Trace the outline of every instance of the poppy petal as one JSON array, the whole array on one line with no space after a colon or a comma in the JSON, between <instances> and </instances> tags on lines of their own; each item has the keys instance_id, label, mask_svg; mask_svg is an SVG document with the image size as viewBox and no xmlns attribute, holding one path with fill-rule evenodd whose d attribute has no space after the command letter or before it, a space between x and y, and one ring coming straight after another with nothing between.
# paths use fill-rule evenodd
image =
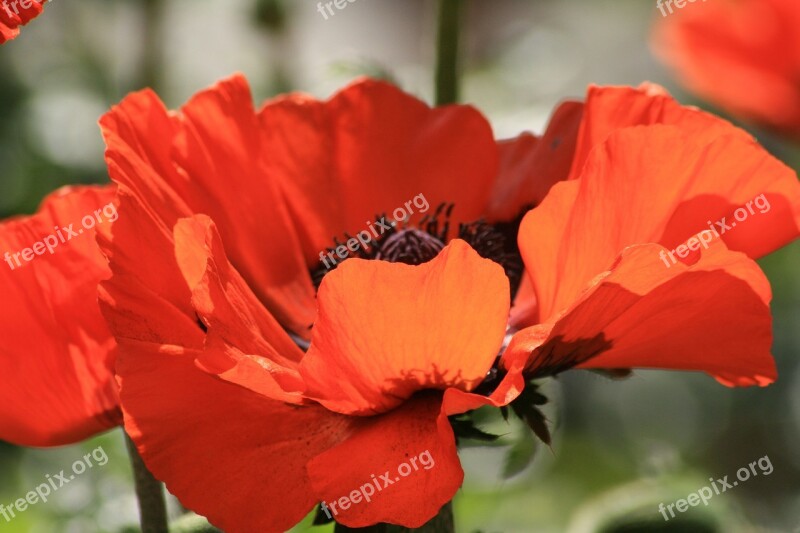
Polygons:
<instances>
[{"instance_id":1,"label":"poppy petal","mask_svg":"<svg viewBox=\"0 0 800 533\"><path fill-rule=\"evenodd\" d=\"M656 125L619 130L589 156L581 179L557 184L539 207L528 213L522 223L519 236L520 250L536 290L540 323L573 302L597 273L606 270L620 251L632 244L655 242L672 249L725 218L730 231L719 228L721 238L731 249L743 251L755 259L790 242L797 237L800 224L800 185L793 171L771 156L758 145L739 136L724 136L705 144L689 143L680 130L672 126ZM746 216L736 226L743 209Z\"/></svg>"},{"instance_id":2,"label":"poppy petal","mask_svg":"<svg viewBox=\"0 0 800 533\"><path fill-rule=\"evenodd\" d=\"M97 307L97 283L109 274L107 265L93 237L97 230L81 227L83 217L94 218L93 214L114 202L115 187L66 187L48 196L35 215L8 220L0 224L0 250L6 254L0 270L3 304L0 308L0 383L0 439L25 446L54 446L74 443L119 424L121 420L113 374L116 345ZM106 221L94 227L104 230L110 223Z\"/></svg>"},{"instance_id":3,"label":"poppy petal","mask_svg":"<svg viewBox=\"0 0 800 533\"><path fill-rule=\"evenodd\" d=\"M119 372L126 428L148 467L185 506L208 518L216 527L231 533L259 531L287 531L305 516L317 502L304 466L313 458L338 443L350 434L351 419L330 412L319 406L298 407L271 400L237 385L227 383L196 368L194 362L203 353L178 347L125 339L121 344Z\"/></svg>"},{"instance_id":4,"label":"poppy petal","mask_svg":"<svg viewBox=\"0 0 800 533\"><path fill-rule=\"evenodd\" d=\"M527 364L530 352L517 351L513 353L504 354L503 364L506 374L493 392L487 396L467 392L454 388L447 389L444 394L443 407L443 413L447 416L465 413L484 406L501 407L509 404L521 394L525 386L525 380L523 372Z\"/></svg>"},{"instance_id":5,"label":"poppy petal","mask_svg":"<svg viewBox=\"0 0 800 533\"><path fill-rule=\"evenodd\" d=\"M175 233L176 258L188 280L199 279L188 283L193 289L192 301L199 320L203 321L207 329L206 349L197 362L201 368L227 381L239 384L273 399L296 403L301 403L303 385L298 372L299 362L304 354L289 337L278 323L264 308L235 269L229 264L219 235L213 222L205 215L197 215L189 219L182 219L176 224Z\"/></svg>"},{"instance_id":6,"label":"poppy petal","mask_svg":"<svg viewBox=\"0 0 800 533\"><path fill-rule=\"evenodd\" d=\"M344 89L325 103L304 95L295 94L268 101L259 113L273 159L268 162L269 174L281 182L290 209L300 231L306 259L310 264L319 262L319 253L334 245L334 239L368 229L368 223L385 212L388 222L394 209L414 210L411 220L418 221L426 208L422 199L434 208L443 203L455 203L450 226L457 229L459 223L477 220L485 211L488 196L497 172L497 150L490 125L474 108L454 105L431 109L423 102L384 82L364 79ZM412 200L423 194L416 206Z\"/></svg>"},{"instance_id":7,"label":"poppy petal","mask_svg":"<svg viewBox=\"0 0 800 533\"><path fill-rule=\"evenodd\" d=\"M681 128L686 137L697 143L706 143L722 135L737 135L749 140L749 134L720 118L691 106L683 106L673 98L660 86L650 83L643 83L638 87L598 86L590 85L587 92L585 108L575 151L575 155L570 173L570 179L576 179L582 174L583 168L590 153L595 147L599 146L615 131L623 128L658 124L671 125Z\"/></svg>"},{"instance_id":8,"label":"poppy petal","mask_svg":"<svg viewBox=\"0 0 800 533\"><path fill-rule=\"evenodd\" d=\"M308 463L308 472L315 492L339 523L355 528L380 523L398 524L408 528L419 528L435 516L441 507L451 500L462 483L464 474L457 455L454 436L448 420L441 408L442 400L441 394L431 393L410 400L391 412L375 417L365 418L349 438L337 446L321 454ZM425 454L423 463L416 461L421 454ZM362 495L370 493L369 501L362 499Z\"/></svg>"},{"instance_id":9,"label":"poppy petal","mask_svg":"<svg viewBox=\"0 0 800 533\"><path fill-rule=\"evenodd\" d=\"M536 206L541 202L554 183L567 179L574 156L578 132L582 117L584 105L578 102L567 101L561 104L553 114L544 135L540 138L529 133L525 133L514 139L498 142L498 147L500 160L499 169L488 209L487 217L489 221L510 221L519 216L523 208Z\"/></svg>"},{"instance_id":10,"label":"poppy petal","mask_svg":"<svg viewBox=\"0 0 800 533\"><path fill-rule=\"evenodd\" d=\"M159 220L162 227L170 233L177 220L198 213L206 214L215 220L226 243L231 260L259 297L280 321L298 334L306 335L313 319L314 289L276 182L268 176L266 165L267 153L246 80L241 76L234 76L197 95L177 114L169 114L155 94L148 90L132 94L100 120L107 146L106 158L112 179L125 186ZM269 216L264 216L265 206L270 208Z\"/></svg>"},{"instance_id":11,"label":"poppy petal","mask_svg":"<svg viewBox=\"0 0 800 533\"><path fill-rule=\"evenodd\" d=\"M119 217L110 235L100 235L97 241L109 261L113 274L110 279L101 283L99 291L102 312L110 325L115 338L142 339L169 345L177 345L199 349L203 346L205 335L191 304L191 289L177 261L172 230L165 227L162 220L135 198L123 185L118 190ZM158 268L142 268L142 265L158 265Z\"/></svg>"},{"instance_id":12,"label":"poppy petal","mask_svg":"<svg viewBox=\"0 0 800 533\"><path fill-rule=\"evenodd\" d=\"M306 394L336 412L366 414L383 412L397 406L416 391L425 388L443 389L453 386L469 391L485 378L502 344L509 312L508 279L499 265L481 257L463 241L455 239L431 262L416 266L351 258L325 277L318 293L319 309L310 347L301 364L301 372L309 386Z\"/></svg>"},{"instance_id":13,"label":"poppy petal","mask_svg":"<svg viewBox=\"0 0 800 533\"><path fill-rule=\"evenodd\" d=\"M769 305L771 294L768 281L755 262L738 252L730 252L720 240L694 253L695 264L689 265L679 261L668 267L664 261L666 249L656 244L639 245L626 248L609 271L601 273L579 299L551 322L525 329L514 336L504 357L516 358L529 353L527 375L540 376L554 374L572 367L611 369L631 367L705 371L729 386L765 385L775 381L777 373L770 352L772 338Z\"/></svg>"}]
</instances>

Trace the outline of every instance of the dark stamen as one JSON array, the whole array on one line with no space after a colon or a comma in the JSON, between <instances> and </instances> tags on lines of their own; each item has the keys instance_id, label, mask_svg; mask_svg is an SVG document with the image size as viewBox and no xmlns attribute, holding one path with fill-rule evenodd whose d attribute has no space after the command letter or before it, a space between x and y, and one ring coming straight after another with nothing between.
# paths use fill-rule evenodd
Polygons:
<instances>
[{"instance_id":1,"label":"dark stamen","mask_svg":"<svg viewBox=\"0 0 800 533\"><path fill-rule=\"evenodd\" d=\"M418 265L433 259L444 247L444 243L430 234L415 228L408 228L401 231L391 236L382 243L376 255L376 259L403 263L411 265Z\"/></svg>"},{"instance_id":2,"label":"dark stamen","mask_svg":"<svg viewBox=\"0 0 800 533\"><path fill-rule=\"evenodd\" d=\"M511 296L515 295L521 281L524 267L517 245L516 236L519 225L518 222L496 224L492 225L483 221L479 221L468 224L460 224L458 237L464 240L483 257L502 265L509 280Z\"/></svg>"},{"instance_id":3,"label":"dark stamen","mask_svg":"<svg viewBox=\"0 0 800 533\"><path fill-rule=\"evenodd\" d=\"M467 224L460 224L457 235L450 236L450 220L454 207L453 203L442 203L431 213L425 215L415 227L410 227L406 221L393 223L389 229L383 230L364 247L359 247L355 252L348 250L343 260L334 253L333 265L326 266L321 264L311 272L312 279L317 289L326 274L344 261L353 257L365 259L377 259L414 265L422 264L434 258L452 238L458 237L464 240L480 255L501 265L509 279L512 299L516 292L522 279L523 265L517 245L517 234L523 215L528 211L526 207L514 221L491 224L481 220ZM388 220L385 214L376 216L376 227L382 227ZM333 248L328 249L331 253L344 244L336 237ZM351 238L349 234L345 234L345 243Z\"/></svg>"}]
</instances>

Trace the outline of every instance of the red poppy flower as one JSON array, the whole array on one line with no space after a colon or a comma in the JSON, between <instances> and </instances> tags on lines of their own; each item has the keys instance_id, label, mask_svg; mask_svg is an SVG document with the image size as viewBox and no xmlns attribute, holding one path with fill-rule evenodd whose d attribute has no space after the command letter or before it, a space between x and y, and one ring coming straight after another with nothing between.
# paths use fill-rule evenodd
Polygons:
<instances>
[{"instance_id":1,"label":"red poppy flower","mask_svg":"<svg viewBox=\"0 0 800 533\"><path fill-rule=\"evenodd\" d=\"M770 287L754 260L796 239L800 225L800 186L793 171L775 159L741 130L698 110L682 107L651 85L638 90L618 88L591 88L588 97L576 149L573 179L556 184L541 204L525 216L520 229L519 244L539 308L525 316L528 327L516 334L504 356L513 361L527 355L527 376L551 375L571 367L609 369L640 367L705 371L727 385L766 385L777 377L771 353Z\"/></svg>"},{"instance_id":2,"label":"red poppy flower","mask_svg":"<svg viewBox=\"0 0 800 533\"><path fill-rule=\"evenodd\" d=\"M795 136L800 136L800 86L797 81L800 70L800 34L796 31L800 23L800 4L794 0L717 0L706 3L690 5L671 15L660 17L654 31L654 47L657 54L674 69L689 89L710 102L742 118L760 123Z\"/></svg>"},{"instance_id":3,"label":"red poppy flower","mask_svg":"<svg viewBox=\"0 0 800 533\"><path fill-rule=\"evenodd\" d=\"M25 25L42 13L44 4L44 0L3 0L0 4L0 45L17 37L20 32L20 27Z\"/></svg>"},{"instance_id":4,"label":"red poppy flower","mask_svg":"<svg viewBox=\"0 0 800 533\"><path fill-rule=\"evenodd\" d=\"M447 417L487 403L504 405L523 387L517 371L508 373L490 396L470 394L492 368L505 333L511 293L508 274L519 276L520 260L511 251L521 208L541 200L550 184L567 176L581 108L569 103L558 111L544 141L529 135L496 145L487 121L470 106L433 108L385 83L366 80L353 85L324 103L300 94L277 98L255 112L245 79L236 76L194 97L179 113L169 113L150 90L131 95L102 120L110 175L120 185L120 218L110 239L100 238L114 275L101 289L104 312L121 348L118 371L127 429L152 471L188 506L227 530L284 530L298 521L315 503L342 496L424 449L433 454L437 468L404 481L369 504L340 510L336 520L355 526L385 521L419 527L451 499L463 476ZM405 221L391 228L328 273L319 261L335 241L387 221L381 217L423 194L429 214L420 202ZM305 339L311 339L307 355L297 348ZM541 171L535 163L553 158Z\"/></svg>"},{"instance_id":5,"label":"red poppy flower","mask_svg":"<svg viewBox=\"0 0 800 533\"><path fill-rule=\"evenodd\" d=\"M119 424L121 420L113 368L116 346L97 305L97 283L111 274L94 240L94 232L108 230L109 222L103 214L114 198L115 190L111 187L78 187L62 189L46 197L36 215L11 219L0 223L0 251L3 255L0 272L3 302L0 312L0 440L28 446L51 446L73 443ZM93 222L82 223L87 215ZM99 211L100 224L94 216Z\"/></svg>"},{"instance_id":6,"label":"red poppy flower","mask_svg":"<svg viewBox=\"0 0 800 533\"><path fill-rule=\"evenodd\" d=\"M323 103L298 94L276 99L255 112L244 79L236 77L196 96L178 113L169 113L151 91L131 95L102 120L110 175L119 185L120 217L111 236L99 237L114 275L100 287L104 313L120 346L118 372L126 428L150 468L187 505L227 531L282 530L296 523L317 501L333 502L425 449L436 459L436 469L383 486L387 491L370 503L339 507L337 520L354 528L382 521L417 527L432 517L460 485L462 475L446 416L513 401L522 390L522 364L535 369L529 330L520 332L497 380L485 378L503 338L515 269L513 243L505 239L520 208L541 203L533 212L542 217L556 208L548 199L559 190L601 184L585 175L594 164L623 126L657 122L676 126L651 126L657 131L674 129L701 147L675 160L701 167L700 149L718 137L763 154L744 133L704 113L678 106L656 88L592 90L586 105L564 104L542 140L527 135L497 145L484 118L467 106L433 109L388 85L370 81L357 83ZM434 216L416 213L327 274L318 264L334 237L348 238L422 192L433 207ZM527 261L535 269L518 290L527 297L519 316L534 324L561 304L557 279L570 291L574 281L558 275L565 268L554 255L553 271L542 273L525 236L519 240ZM645 143L613 158L622 176L638 162L673 167L671 151L649 152ZM548 246L567 236L555 214L551 226L532 224ZM757 295L763 306L764 290L747 268L732 268ZM623 272L620 276L634 294L652 288ZM764 334L761 308L748 310L758 334ZM667 227L670 240L683 217L675 217ZM578 199L558 203L567 215ZM310 338L307 354L295 346ZM586 233L602 245L609 237ZM677 201L672 216L688 208ZM628 237L614 225L610 235Z\"/></svg>"}]
</instances>

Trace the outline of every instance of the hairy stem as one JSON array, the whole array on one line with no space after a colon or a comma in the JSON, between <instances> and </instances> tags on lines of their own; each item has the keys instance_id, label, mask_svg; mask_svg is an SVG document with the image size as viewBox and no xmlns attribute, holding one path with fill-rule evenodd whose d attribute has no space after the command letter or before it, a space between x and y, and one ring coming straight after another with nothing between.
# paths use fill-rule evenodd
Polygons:
<instances>
[{"instance_id":1,"label":"hairy stem","mask_svg":"<svg viewBox=\"0 0 800 533\"><path fill-rule=\"evenodd\" d=\"M126 433L125 437L132 468L136 494L140 513L140 522L142 533L169 533L165 500L163 486L150 472L145 465L134 444Z\"/></svg>"}]
</instances>

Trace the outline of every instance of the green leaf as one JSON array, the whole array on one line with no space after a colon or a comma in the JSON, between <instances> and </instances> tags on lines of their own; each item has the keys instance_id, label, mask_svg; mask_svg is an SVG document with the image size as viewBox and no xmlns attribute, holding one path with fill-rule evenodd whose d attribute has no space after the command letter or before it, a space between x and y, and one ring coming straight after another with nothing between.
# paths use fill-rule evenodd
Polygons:
<instances>
[{"instance_id":1,"label":"green leaf","mask_svg":"<svg viewBox=\"0 0 800 533\"><path fill-rule=\"evenodd\" d=\"M552 440L546 419L539 407L546 404L548 401L546 397L537 391L538 386L534 383L530 383L519 397L511 404L513 410L517 416L527 424L536 436L549 446Z\"/></svg>"},{"instance_id":2,"label":"green leaf","mask_svg":"<svg viewBox=\"0 0 800 533\"><path fill-rule=\"evenodd\" d=\"M492 442L498 439L500 435L494 435L486 432L476 427L471 419L450 418L451 424L457 437L482 441Z\"/></svg>"}]
</instances>

